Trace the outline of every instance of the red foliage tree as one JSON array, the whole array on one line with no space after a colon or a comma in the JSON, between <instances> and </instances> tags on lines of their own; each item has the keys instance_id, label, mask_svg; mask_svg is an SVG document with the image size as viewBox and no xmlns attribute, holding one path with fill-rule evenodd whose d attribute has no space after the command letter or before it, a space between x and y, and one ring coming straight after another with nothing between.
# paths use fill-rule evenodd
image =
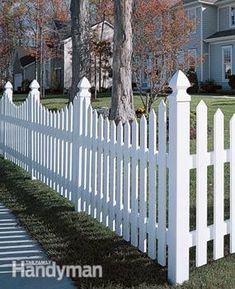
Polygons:
<instances>
[{"instance_id":1,"label":"red foliage tree","mask_svg":"<svg viewBox=\"0 0 235 289\"><path fill-rule=\"evenodd\" d=\"M187 17L181 0L173 2L170 0L136 0L135 5L134 22L133 26L134 32L134 63L133 63L135 79L138 88L141 94L142 101L146 112L148 113L157 97L161 93L169 78L179 65L179 54L188 41L194 24ZM143 79L147 80L149 87L149 93L144 94L142 90Z\"/></svg>"},{"instance_id":2,"label":"red foliage tree","mask_svg":"<svg viewBox=\"0 0 235 289\"><path fill-rule=\"evenodd\" d=\"M1 82L8 80L13 81L13 63L15 50L23 41L24 36L26 28L24 22L24 17L26 10L23 1L15 0L9 1L2 1L0 8L0 55L1 55L0 62L0 72Z\"/></svg>"}]
</instances>

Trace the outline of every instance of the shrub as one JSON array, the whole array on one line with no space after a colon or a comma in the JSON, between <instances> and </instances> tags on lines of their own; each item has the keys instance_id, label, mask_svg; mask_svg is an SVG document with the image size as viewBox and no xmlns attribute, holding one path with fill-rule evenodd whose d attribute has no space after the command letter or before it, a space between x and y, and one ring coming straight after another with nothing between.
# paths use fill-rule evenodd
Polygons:
<instances>
[{"instance_id":1,"label":"shrub","mask_svg":"<svg viewBox=\"0 0 235 289\"><path fill-rule=\"evenodd\" d=\"M229 82L228 82L230 87L232 88L230 89L235 89L235 75L230 75L229 78Z\"/></svg>"},{"instance_id":2,"label":"shrub","mask_svg":"<svg viewBox=\"0 0 235 289\"><path fill-rule=\"evenodd\" d=\"M30 88L29 90L30 82L28 79L26 79L22 81L22 91L25 92L29 92Z\"/></svg>"},{"instance_id":3,"label":"shrub","mask_svg":"<svg viewBox=\"0 0 235 289\"><path fill-rule=\"evenodd\" d=\"M200 87L202 92L209 93L216 93L218 89L219 90L222 89L222 86L217 84L212 80L213 81L207 81L203 83L202 82Z\"/></svg>"},{"instance_id":4,"label":"shrub","mask_svg":"<svg viewBox=\"0 0 235 289\"><path fill-rule=\"evenodd\" d=\"M199 88L198 79L196 71L195 72L194 68L190 68L187 73L188 74L186 74L191 84L191 86L188 90L188 93L193 94L193 93L197 93Z\"/></svg>"}]
</instances>

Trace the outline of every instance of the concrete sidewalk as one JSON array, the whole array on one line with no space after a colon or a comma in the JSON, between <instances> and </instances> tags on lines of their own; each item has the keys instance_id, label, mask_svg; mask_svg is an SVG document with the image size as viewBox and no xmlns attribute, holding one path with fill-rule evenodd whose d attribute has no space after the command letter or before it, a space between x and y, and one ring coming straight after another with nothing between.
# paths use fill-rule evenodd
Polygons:
<instances>
[{"instance_id":1,"label":"concrete sidewalk","mask_svg":"<svg viewBox=\"0 0 235 289\"><path fill-rule=\"evenodd\" d=\"M63 280L59 281L55 278L41 278L43 277L35 278L23 278L19 276L19 272L15 279L12 275L12 261L18 261L17 266L20 261L33 261L37 262L44 261L49 261L49 260L45 253L37 242L31 239L25 230L17 224L17 220L13 214L6 208L0 203L0 288L3 289L72 289L76 289L71 279L64 277Z\"/></svg>"}]
</instances>

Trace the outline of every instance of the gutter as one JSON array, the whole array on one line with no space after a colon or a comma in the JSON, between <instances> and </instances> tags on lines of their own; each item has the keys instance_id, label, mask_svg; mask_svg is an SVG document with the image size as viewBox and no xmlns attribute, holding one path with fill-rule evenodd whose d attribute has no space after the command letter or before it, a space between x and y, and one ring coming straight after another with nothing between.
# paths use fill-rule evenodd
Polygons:
<instances>
[{"instance_id":1,"label":"gutter","mask_svg":"<svg viewBox=\"0 0 235 289\"><path fill-rule=\"evenodd\" d=\"M235 40L235 35L232 35L230 36L217 37L215 38L205 39L204 42L209 43L222 41Z\"/></svg>"}]
</instances>

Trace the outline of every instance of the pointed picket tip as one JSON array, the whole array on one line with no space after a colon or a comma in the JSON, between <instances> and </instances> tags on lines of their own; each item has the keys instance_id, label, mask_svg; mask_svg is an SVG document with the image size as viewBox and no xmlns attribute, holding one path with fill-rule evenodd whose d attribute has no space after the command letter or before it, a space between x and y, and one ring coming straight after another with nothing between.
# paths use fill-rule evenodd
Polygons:
<instances>
[{"instance_id":1,"label":"pointed picket tip","mask_svg":"<svg viewBox=\"0 0 235 289\"><path fill-rule=\"evenodd\" d=\"M110 119L106 118L105 117L104 122L105 133L108 132L109 132L109 126L110 128L109 124L110 126L109 120Z\"/></svg>"},{"instance_id":2,"label":"pointed picket tip","mask_svg":"<svg viewBox=\"0 0 235 289\"><path fill-rule=\"evenodd\" d=\"M160 102L159 106L160 108L164 108L165 109L166 108L166 104L164 100L162 99Z\"/></svg>"},{"instance_id":3,"label":"pointed picket tip","mask_svg":"<svg viewBox=\"0 0 235 289\"><path fill-rule=\"evenodd\" d=\"M104 122L107 127L108 125L109 127L109 120L106 116L104 119Z\"/></svg>"},{"instance_id":4,"label":"pointed picket tip","mask_svg":"<svg viewBox=\"0 0 235 289\"><path fill-rule=\"evenodd\" d=\"M233 114L230 120L231 122L235 122L235 114Z\"/></svg>"},{"instance_id":5,"label":"pointed picket tip","mask_svg":"<svg viewBox=\"0 0 235 289\"><path fill-rule=\"evenodd\" d=\"M128 120L126 123L125 121L124 128L126 130L130 130L130 122Z\"/></svg>"},{"instance_id":6,"label":"pointed picket tip","mask_svg":"<svg viewBox=\"0 0 235 289\"><path fill-rule=\"evenodd\" d=\"M208 108L206 104L202 99L197 106L197 111L201 110L205 110L205 112Z\"/></svg>"},{"instance_id":7,"label":"pointed picket tip","mask_svg":"<svg viewBox=\"0 0 235 289\"><path fill-rule=\"evenodd\" d=\"M110 126L112 130L115 129L116 129L116 124L114 120L111 120L110 125Z\"/></svg>"},{"instance_id":8,"label":"pointed picket tip","mask_svg":"<svg viewBox=\"0 0 235 289\"><path fill-rule=\"evenodd\" d=\"M94 119L97 119L98 118L98 114L96 109L94 110L93 111L93 115Z\"/></svg>"},{"instance_id":9,"label":"pointed picket tip","mask_svg":"<svg viewBox=\"0 0 235 289\"><path fill-rule=\"evenodd\" d=\"M170 81L169 84L169 85L173 90L178 89L183 89L187 90L191 85L189 80L185 74L180 70L178 70L173 76Z\"/></svg>"},{"instance_id":10,"label":"pointed picket tip","mask_svg":"<svg viewBox=\"0 0 235 289\"><path fill-rule=\"evenodd\" d=\"M76 86L80 89L90 89L91 87L91 85L89 81L86 77L83 77L78 84L78 86Z\"/></svg>"},{"instance_id":11,"label":"pointed picket tip","mask_svg":"<svg viewBox=\"0 0 235 289\"><path fill-rule=\"evenodd\" d=\"M13 90L13 86L9 80L5 85L4 87L6 91L8 89Z\"/></svg>"},{"instance_id":12,"label":"pointed picket tip","mask_svg":"<svg viewBox=\"0 0 235 289\"><path fill-rule=\"evenodd\" d=\"M215 114L215 117L224 117L224 115L221 109L220 108L218 109L217 110Z\"/></svg>"},{"instance_id":13,"label":"pointed picket tip","mask_svg":"<svg viewBox=\"0 0 235 289\"><path fill-rule=\"evenodd\" d=\"M89 105L88 109L88 113L90 116L93 112L93 109L91 105Z\"/></svg>"},{"instance_id":14,"label":"pointed picket tip","mask_svg":"<svg viewBox=\"0 0 235 289\"><path fill-rule=\"evenodd\" d=\"M131 124L133 124L131 125L137 127L138 125L138 123L137 118L134 118L134 119Z\"/></svg>"},{"instance_id":15,"label":"pointed picket tip","mask_svg":"<svg viewBox=\"0 0 235 289\"><path fill-rule=\"evenodd\" d=\"M69 102L68 106L68 110L72 110L73 108L73 103L71 102Z\"/></svg>"},{"instance_id":16,"label":"pointed picket tip","mask_svg":"<svg viewBox=\"0 0 235 289\"><path fill-rule=\"evenodd\" d=\"M152 109L149 114L149 119L156 119L156 113L154 109Z\"/></svg>"},{"instance_id":17,"label":"pointed picket tip","mask_svg":"<svg viewBox=\"0 0 235 289\"><path fill-rule=\"evenodd\" d=\"M36 89L38 90L40 87L40 86L37 80L33 80L30 85L29 87L31 90Z\"/></svg>"},{"instance_id":18,"label":"pointed picket tip","mask_svg":"<svg viewBox=\"0 0 235 289\"><path fill-rule=\"evenodd\" d=\"M102 114L99 114L99 122L102 123L104 122L104 118Z\"/></svg>"},{"instance_id":19,"label":"pointed picket tip","mask_svg":"<svg viewBox=\"0 0 235 289\"><path fill-rule=\"evenodd\" d=\"M159 115L166 112L166 103L163 101L165 100L161 100L160 105L159 103L158 111Z\"/></svg>"},{"instance_id":20,"label":"pointed picket tip","mask_svg":"<svg viewBox=\"0 0 235 289\"><path fill-rule=\"evenodd\" d=\"M117 127L122 127L123 125L121 121L120 120L117 124Z\"/></svg>"},{"instance_id":21,"label":"pointed picket tip","mask_svg":"<svg viewBox=\"0 0 235 289\"><path fill-rule=\"evenodd\" d=\"M147 121L145 115L142 115L141 119L140 120L140 125L145 127L147 125Z\"/></svg>"}]
</instances>

